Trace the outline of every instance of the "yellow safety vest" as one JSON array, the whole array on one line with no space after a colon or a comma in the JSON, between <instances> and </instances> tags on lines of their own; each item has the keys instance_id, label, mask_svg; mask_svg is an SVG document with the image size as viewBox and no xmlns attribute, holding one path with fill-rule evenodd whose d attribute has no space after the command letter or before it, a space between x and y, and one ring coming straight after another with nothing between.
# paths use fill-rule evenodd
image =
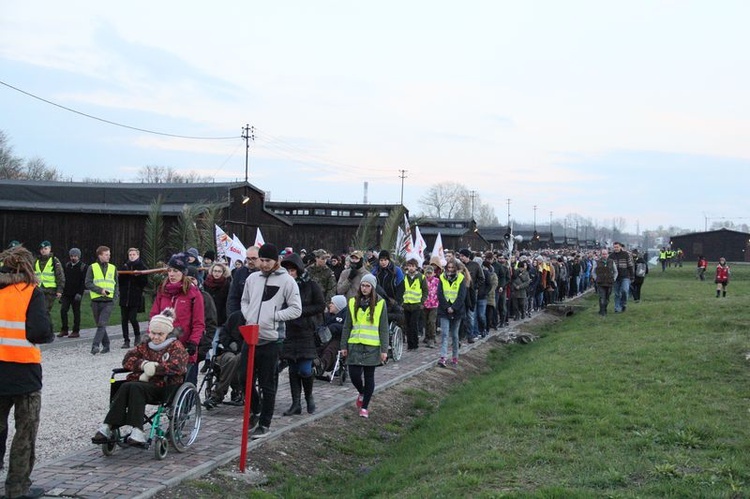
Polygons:
<instances>
[{"instance_id":1,"label":"yellow safety vest","mask_svg":"<svg viewBox=\"0 0 750 499\"><path fill-rule=\"evenodd\" d=\"M54 269L54 263L53 261L54 257L50 256L43 270L41 270L39 264L38 258L35 263L35 274L40 283L40 286L44 288L56 288L56 281Z\"/></svg>"},{"instance_id":2,"label":"yellow safety vest","mask_svg":"<svg viewBox=\"0 0 750 499\"><path fill-rule=\"evenodd\" d=\"M459 291L464 279L464 275L462 273L458 273L456 278L451 284L443 274L440 275L440 279L442 283L442 288L445 299L450 303L454 303L458 296Z\"/></svg>"},{"instance_id":3,"label":"yellow safety vest","mask_svg":"<svg viewBox=\"0 0 750 499\"><path fill-rule=\"evenodd\" d=\"M421 280L419 274L417 274L414 279L414 280L410 285L408 278L409 277L405 278L405 290L404 294L403 299L404 304L416 304L421 303L422 293Z\"/></svg>"},{"instance_id":4,"label":"yellow safety vest","mask_svg":"<svg viewBox=\"0 0 750 499\"><path fill-rule=\"evenodd\" d=\"M41 364L41 350L26 339L26 314L34 288L34 286L21 283L7 286L0 291L0 361L30 364L32 363Z\"/></svg>"},{"instance_id":5,"label":"yellow safety vest","mask_svg":"<svg viewBox=\"0 0 750 499\"><path fill-rule=\"evenodd\" d=\"M347 343L354 344L361 344L371 346L380 346L379 324L385 301L380 298L375 307L375 315L371 323L367 320L370 312L369 308L365 310L356 306L356 298L352 297L349 301L349 309L352 320L352 329Z\"/></svg>"},{"instance_id":6,"label":"yellow safety vest","mask_svg":"<svg viewBox=\"0 0 750 499\"><path fill-rule=\"evenodd\" d=\"M104 297L109 299L113 298L115 287L115 280L116 270L114 265L108 264L106 276L102 273L101 263L97 262L91 265L94 285L106 290L110 291L110 296L105 296L92 291L89 293L92 300L97 298Z\"/></svg>"}]
</instances>

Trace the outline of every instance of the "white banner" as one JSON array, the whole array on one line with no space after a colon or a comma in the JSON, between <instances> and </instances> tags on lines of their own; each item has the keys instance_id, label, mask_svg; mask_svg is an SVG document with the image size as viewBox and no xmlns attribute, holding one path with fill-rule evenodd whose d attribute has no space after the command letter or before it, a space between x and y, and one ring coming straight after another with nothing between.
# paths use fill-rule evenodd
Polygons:
<instances>
[{"instance_id":1,"label":"white banner","mask_svg":"<svg viewBox=\"0 0 750 499\"><path fill-rule=\"evenodd\" d=\"M255 239L254 246L255 246L259 248L265 244L265 242L260 229L258 226L256 233L256 237Z\"/></svg>"},{"instance_id":2,"label":"white banner","mask_svg":"<svg viewBox=\"0 0 750 499\"><path fill-rule=\"evenodd\" d=\"M227 252L228 248L232 246L232 239L217 225L215 225L215 240L217 260L218 259L227 257Z\"/></svg>"},{"instance_id":3,"label":"white banner","mask_svg":"<svg viewBox=\"0 0 750 499\"><path fill-rule=\"evenodd\" d=\"M445 266L447 262L444 251L443 245L442 238L440 233L438 233L432 252L432 256L438 256L441 266Z\"/></svg>"},{"instance_id":4,"label":"white banner","mask_svg":"<svg viewBox=\"0 0 750 499\"><path fill-rule=\"evenodd\" d=\"M246 256L246 249L237 236L233 234L233 236L230 247L228 248L226 253L226 257L230 262L230 266L233 266L235 261L239 260L244 263Z\"/></svg>"}]
</instances>

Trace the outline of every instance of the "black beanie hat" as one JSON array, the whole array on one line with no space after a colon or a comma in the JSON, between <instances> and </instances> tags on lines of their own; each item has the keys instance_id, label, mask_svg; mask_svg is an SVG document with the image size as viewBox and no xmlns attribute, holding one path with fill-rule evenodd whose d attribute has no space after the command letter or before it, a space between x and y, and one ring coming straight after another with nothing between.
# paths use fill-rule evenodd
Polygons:
<instances>
[{"instance_id":1,"label":"black beanie hat","mask_svg":"<svg viewBox=\"0 0 750 499\"><path fill-rule=\"evenodd\" d=\"M391 259L390 254L387 250L383 249L385 250L381 250L378 257L380 259L386 259L390 260Z\"/></svg>"},{"instance_id":2,"label":"black beanie hat","mask_svg":"<svg viewBox=\"0 0 750 499\"><path fill-rule=\"evenodd\" d=\"M278 260L279 256L279 250L275 245L270 243L265 243L267 244L262 245L258 252L259 258L264 258L269 259Z\"/></svg>"}]
</instances>

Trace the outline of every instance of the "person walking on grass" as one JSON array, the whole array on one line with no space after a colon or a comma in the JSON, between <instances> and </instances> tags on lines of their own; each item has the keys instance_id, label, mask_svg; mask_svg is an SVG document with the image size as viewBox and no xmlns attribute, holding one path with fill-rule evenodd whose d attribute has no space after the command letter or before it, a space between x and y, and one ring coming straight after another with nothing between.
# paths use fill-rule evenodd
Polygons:
<instances>
[{"instance_id":1,"label":"person walking on grass","mask_svg":"<svg viewBox=\"0 0 750 499\"><path fill-rule=\"evenodd\" d=\"M731 274L731 270L725 258L721 257L718 264L716 269L716 273L715 282L717 286L716 289L716 298L719 298L721 294L721 296L726 297L727 289L729 282Z\"/></svg>"},{"instance_id":2,"label":"person walking on grass","mask_svg":"<svg viewBox=\"0 0 750 499\"><path fill-rule=\"evenodd\" d=\"M346 357L351 380L359 395L356 402L360 417L369 418L369 404L375 388L375 368L386 363L389 342L388 319L387 307L383 298L379 297L376 291L377 280L371 273L362 277L357 295L348 301L349 312L346 316L342 332L341 343L342 347L341 354Z\"/></svg>"},{"instance_id":3,"label":"person walking on grass","mask_svg":"<svg viewBox=\"0 0 750 499\"><path fill-rule=\"evenodd\" d=\"M700 255L698 259L696 273L696 278L701 281L705 281L705 274L707 267L708 263L704 256Z\"/></svg>"},{"instance_id":4,"label":"person walking on grass","mask_svg":"<svg viewBox=\"0 0 750 499\"><path fill-rule=\"evenodd\" d=\"M618 270L613 260L609 256L608 249L602 249L599 257L596 261L592 270L591 279L595 284L599 300L599 315L606 316L609 301L612 289L617 278Z\"/></svg>"},{"instance_id":5,"label":"person walking on grass","mask_svg":"<svg viewBox=\"0 0 750 499\"><path fill-rule=\"evenodd\" d=\"M118 285L116 268L113 264L109 263L111 255L110 249L105 246L101 246L96 249L97 261L90 265L86 273L85 288L90 291L91 304L93 317L97 327L95 335L92 343L91 354L106 353L110 352L110 340L107 333L107 327L114 305L114 301L118 295Z\"/></svg>"}]
</instances>

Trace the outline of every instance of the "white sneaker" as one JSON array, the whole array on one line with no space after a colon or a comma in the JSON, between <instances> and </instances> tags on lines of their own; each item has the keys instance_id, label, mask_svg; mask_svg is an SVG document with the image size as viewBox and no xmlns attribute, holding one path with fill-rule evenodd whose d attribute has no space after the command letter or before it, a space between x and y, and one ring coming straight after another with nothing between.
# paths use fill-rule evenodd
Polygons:
<instances>
[{"instance_id":1,"label":"white sneaker","mask_svg":"<svg viewBox=\"0 0 750 499\"><path fill-rule=\"evenodd\" d=\"M100 433L109 439L112 435L112 431L110 425L105 423L104 423L98 428L98 433Z\"/></svg>"},{"instance_id":2,"label":"white sneaker","mask_svg":"<svg viewBox=\"0 0 750 499\"><path fill-rule=\"evenodd\" d=\"M128 438L128 443L142 444L146 444L146 437L145 433L141 430L137 428L133 428Z\"/></svg>"}]
</instances>

